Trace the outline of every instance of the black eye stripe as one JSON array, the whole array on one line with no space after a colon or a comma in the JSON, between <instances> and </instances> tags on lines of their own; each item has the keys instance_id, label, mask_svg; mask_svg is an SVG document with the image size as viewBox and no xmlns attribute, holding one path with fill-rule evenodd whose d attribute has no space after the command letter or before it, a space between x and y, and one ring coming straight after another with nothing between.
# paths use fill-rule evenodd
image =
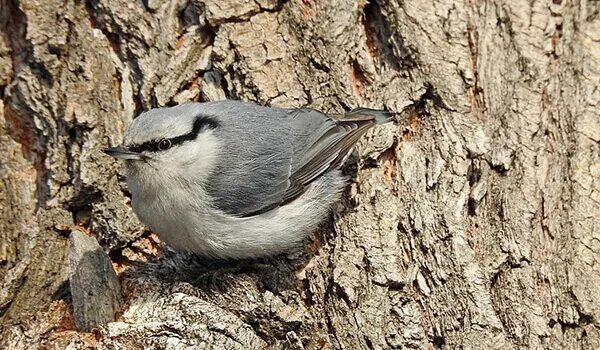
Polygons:
<instances>
[{"instance_id":1,"label":"black eye stripe","mask_svg":"<svg viewBox=\"0 0 600 350\"><path fill-rule=\"evenodd\" d=\"M128 146L129 150L138 153L145 151L156 152L167 149L173 146L184 143L184 142L194 140L203 129L216 129L220 124L216 119L205 116L198 116L195 120L193 126L192 131L186 134L172 138L147 141L141 144L135 144ZM160 143L165 141L170 142L170 146L165 148L161 148Z\"/></svg>"},{"instance_id":2,"label":"black eye stripe","mask_svg":"<svg viewBox=\"0 0 600 350\"><path fill-rule=\"evenodd\" d=\"M191 133L194 133L196 137L204 127L206 127L210 129L215 129L221 124L215 119L210 117L204 116L199 116L195 119L194 123L193 128Z\"/></svg>"}]
</instances>

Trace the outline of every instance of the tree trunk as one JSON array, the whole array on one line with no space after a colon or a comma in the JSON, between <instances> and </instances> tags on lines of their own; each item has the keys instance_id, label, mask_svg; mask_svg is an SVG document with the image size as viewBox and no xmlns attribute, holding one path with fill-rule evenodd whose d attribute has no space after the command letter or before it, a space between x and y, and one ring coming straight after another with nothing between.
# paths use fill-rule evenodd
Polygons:
<instances>
[{"instance_id":1,"label":"tree trunk","mask_svg":"<svg viewBox=\"0 0 600 350\"><path fill-rule=\"evenodd\" d=\"M136 348L291 349L490 348L599 349L600 343L600 5L599 1L383 1L176 0L172 1L58 0L1 0L0 15L0 348ZM305 253L252 262L209 262L182 254L157 253L156 240L131 213L120 165L99 150L119 143L128 124L139 112L157 106L226 98L253 100L266 105L315 108L336 113L357 106L387 108L398 113L398 122L372 130L360 141L345 199L336 209L330 224L319 230ZM68 282L68 228L75 225L90 231L107 251L119 273L125 305L116 320L88 333L75 331Z\"/></svg>"}]
</instances>

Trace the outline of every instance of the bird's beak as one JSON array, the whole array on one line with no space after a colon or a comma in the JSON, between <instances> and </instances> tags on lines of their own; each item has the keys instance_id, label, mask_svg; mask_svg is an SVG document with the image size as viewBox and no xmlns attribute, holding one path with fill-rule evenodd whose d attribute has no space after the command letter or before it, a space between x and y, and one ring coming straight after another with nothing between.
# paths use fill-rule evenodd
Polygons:
<instances>
[{"instance_id":1,"label":"bird's beak","mask_svg":"<svg viewBox=\"0 0 600 350\"><path fill-rule=\"evenodd\" d=\"M126 148L122 146L118 146L116 147L111 147L103 149L103 152L109 155L110 156L120 159L133 160L141 160L143 156L139 153L133 152Z\"/></svg>"}]
</instances>

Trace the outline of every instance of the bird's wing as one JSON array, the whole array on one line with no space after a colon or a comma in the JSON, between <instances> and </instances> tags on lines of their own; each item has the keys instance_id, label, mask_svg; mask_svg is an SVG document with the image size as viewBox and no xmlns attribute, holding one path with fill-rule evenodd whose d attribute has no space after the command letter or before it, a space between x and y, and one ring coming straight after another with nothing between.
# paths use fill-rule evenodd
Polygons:
<instances>
[{"instance_id":1,"label":"bird's wing","mask_svg":"<svg viewBox=\"0 0 600 350\"><path fill-rule=\"evenodd\" d=\"M343 116L332 116L310 109L258 109L250 113L227 120L215 131L224 142L222 158L208 181L207 190L218 208L233 215L244 217L260 214L293 200L303 193L309 184L330 169L337 167L365 131L374 124L382 123L390 120L390 115L382 111L360 109L347 113Z\"/></svg>"},{"instance_id":2,"label":"bird's wing","mask_svg":"<svg viewBox=\"0 0 600 350\"><path fill-rule=\"evenodd\" d=\"M359 108L342 115L329 115L310 109L302 109L294 110L293 115L294 123L300 124L295 129L308 132L309 134L297 133L295 138L294 153L290 178L290 186L283 196L282 203L289 202L304 192L305 187L325 172L331 169L338 167L355 144L366 131L374 125L387 122L392 119L392 115L385 111Z\"/></svg>"},{"instance_id":3,"label":"bird's wing","mask_svg":"<svg viewBox=\"0 0 600 350\"><path fill-rule=\"evenodd\" d=\"M288 124L287 109L272 109L252 104L246 104L241 108L229 110L224 105L218 110L223 114L219 115L220 126L212 131L220 142L220 149L215 168L205 182L206 190L217 208L229 214L244 217L267 211L277 206L290 185L289 177L291 170L292 150L289 146L291 130Z\"/></svg>"}]
</instances>

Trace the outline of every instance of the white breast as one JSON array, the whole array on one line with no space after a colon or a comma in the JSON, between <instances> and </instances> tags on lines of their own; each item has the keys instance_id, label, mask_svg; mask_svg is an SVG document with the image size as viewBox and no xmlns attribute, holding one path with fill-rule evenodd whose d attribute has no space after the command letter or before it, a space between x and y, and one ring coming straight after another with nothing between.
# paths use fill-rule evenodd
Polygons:
<instances>
[{"instance_id":1,"label":"white breast","mask_svg":"<svg viewBox=\"0 0 600 350\"><path fill-rule=\"evenodd\" d=\"M249 258L277 254L300 243L316 226L326 218L330 206L338 200L345 185L343 177L337 171L325 175L312 183L304 194L288 204L257 216L245 218L239 218L228 215L210 206L210 199L201 191L191 194L181 187L159 195L147 191L133 194L133 207L140 220L150 227L165 243L177 250L194 252L205 256L223 258Z\"/></svg>"}]
</instances>

